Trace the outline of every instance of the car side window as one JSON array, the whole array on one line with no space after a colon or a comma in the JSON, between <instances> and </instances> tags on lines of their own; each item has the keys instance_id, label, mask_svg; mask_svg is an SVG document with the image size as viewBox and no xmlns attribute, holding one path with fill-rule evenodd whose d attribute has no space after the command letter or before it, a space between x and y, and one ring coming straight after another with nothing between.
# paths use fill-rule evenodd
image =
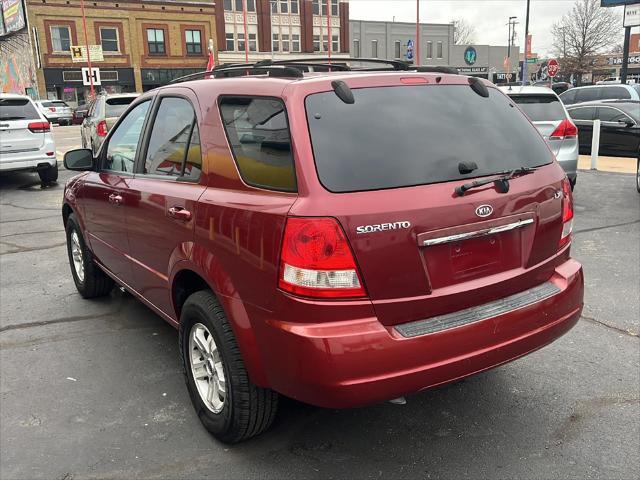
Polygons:
<instances>
[{"instance_id":1,"label":"car side window","mask_svg":"<svg viewBox=\"0 0 640 480\"><path fill-rule=\"evenodd\" d=\"M565 105L567 105L575 103L576 90L571 89L561 94L560 97L562 101Z\"/></svg>"},{"instance_id":2,"label":"car side window","mask_svg":"<svg viewBox=\"0 0 640 480\"><path fill-rule=\"evenodd\" d=\"M631 99L631 94L627 89L623 87L612 86L604 89L601 99Z\"/></svg>"},{"instance_id":3,"label":"car side window","mask_svg":"<svg viewBox=\"0 0 640 480\"><path fill-rule=\"evenodd\" d=\"M621 111L617 109L609 107L599 107L597 117L603 122L621 122L632 121L631 118Z\"/></svg>"},{"instance_id":4,"label":"car side window","mask_svg":"<svg viewBox=\"0 0 640 480\"><path fill-rule=\"evenodd\" d=\"M295 172L288 121L284 104L281 100L267 97L258 97L239 96L235 97L222 97L219 102L220 111L228 141L242 178L247 184L267 189L291 192L297 191Z\"/></svg>"},{"instance_id":5,"label":"car side window","mask_svg":"<svg viewBox=\"0 0 640 480\"><path fill-rule=\"evenodd\" d=\"M189 101L183 98L175 97L163 97L160 102L152 129L146 153L143 173L148 174L159 175L197 180L200 174L201 164L200 142L196 116L193 108Z\"/></svg>"},{"instance_id":6,"label":"car side window","mask_svg":"<svg viewBox=\"0 0 640 480\"><path fill-rule=\"evenodd\" d=\"M139 104L129 111L116 128L109 139L104 159L103 168L110 171L132 173L134 170L135 156L147 113L151 102L147 101Z\"/></svg>"},{"instance_id":7,"label":"car side window","mask_svg":"<svg viewBox=\"0 0 640 480\"><path fill-rule=\"evenodd\" d=\"M601 98L600 96L602 88L583 88L585 89L578 90L576 94L576 102L580 103L585 102L597 100Z\"/></svg>"},{"instance_id":8,"label":"car side window","mask_svg":"<svg viewBox=\"0 0 640 480\"><path fill-rule=\"evenodd\" d=\"M569 109L569 113L572 119L582 121L593 121L595 114L595 107L578 107L580 108Z\"/></svg>"}]
</instances>

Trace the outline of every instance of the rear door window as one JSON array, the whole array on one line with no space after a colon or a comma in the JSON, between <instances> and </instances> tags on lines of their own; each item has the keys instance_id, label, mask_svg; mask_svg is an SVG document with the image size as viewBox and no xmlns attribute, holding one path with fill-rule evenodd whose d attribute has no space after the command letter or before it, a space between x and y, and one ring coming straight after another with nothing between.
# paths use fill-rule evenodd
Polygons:
<instances>
[{"instance_id":1,"label":"rear door window","mask_svg":"<svg viewBox=\"0 0 640 480\"><path fill-rule=\"evenodd\" d=\"M288 121L284 104L279 98L238 96L236 97L222 97L219 102L220 111L229 144L243 180L250 185L268 189L293 192L297 190Z\"/></svg>"},{"instance_id":2,"label":"rear door window","mask_svg":"<svg viewBox=\"0 0 640 480\"><path fill-rule=\"evenodd\" d=\"M25 98L5 98L0 100L0 120L23 120L40 119L40 117L34 106L30 100Z\"/></svg>"},{"instance_id":3,"label":"rear door window","mask_svg":"<svg viewBox=\"0 0 640 480\"><path fill-rule=\"evenodd\" d=\"M199 135L196 117L192 106L186 99L175 97L163 97L161 101L155 117L147 149L143 173L148 174L195 179L199 178L201 163Z\"/></svg>"},{"instance_id":4,"label":"rear door window","mask_svg":"<svg viewBox=\"0 0 640 480\"><path fill-rule=\"evenodd\" d=\"M104 160L103 168L110 171L119 172L133 173L138 145L148 110L151 102L149 101L144 101L131 110L117 126L115 130L110 136Z\"/></svg>"},{"instance_id":5,"label":"rear door window","mask_svg":"<svg viewBox=\"0 0 640 480\"><path fill-rule=\"evenodd\" d=\"M603 122L619 122L632 121L631 118L621 111L617 109L609 107L599 107L598 110L597 117Z\"/></svg>"},{"instance_id":6,"label":"rear door window","mask_svg":"<svg viewBox=\"0 0 640 480\"><path fill-rule=\"evenodd\" d=\"M106 111L105 116L110 118L114 117L118 117L122 115L126 110L129 105L135 100L135 97L118 97L116 98L110 98L106 99Z\"/></svg>"},{"instance_id":7,"label":"rear door window","mask_svg":"<svg viewBox=\"0 0 640 480\"><path fill-rule=\"evenodd\" d=\"M494 88L489 88L489 98L480 97L467 85L435 85L431 86L406 86L354 89L355 104L344 104L333 91L309 95L305 102L315 161L320 182L329 190L335 192L347 192L412 186L457 180L485 175L520 167L533 167L551 163L552 157L545 142L528 120L514 105L510 99ZM458 164L464 161L474 161L479 167L471 174L459 174Z\"/></svg>"},{"instance_id":8,"label":"rear door window","mask_svg":"<svg viewBox=\"0 0 640 480\"><path fill-rule=\"evenodd\" d=\"M595 107L581 107L577 108L569 109L569 113L572 119L580 121L593 121L595 116Z\"/></svg>"},{"instance_id":9,"label":"rear door window","mask_svg":"<svg viewBox=\"0 0 640 480\"><path fill-rule=\"evenodd\" d=\"M565 118L565 113L560 101L555 95L509 95L532 121L553 121L560 120Z\"/></svg>"}]
</instances>

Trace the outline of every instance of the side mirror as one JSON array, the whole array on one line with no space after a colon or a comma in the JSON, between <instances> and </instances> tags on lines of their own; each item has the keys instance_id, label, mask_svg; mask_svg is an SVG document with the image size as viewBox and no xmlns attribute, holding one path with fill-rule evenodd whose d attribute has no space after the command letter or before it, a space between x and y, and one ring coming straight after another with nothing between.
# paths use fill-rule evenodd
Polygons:
<instances>
[{"instance_id":1,"label":"side mirror","mask_svg":"<svg viewBox=\"0 0 640 480\"><path fill-rule=\"evenodd\" d=\"M622 121L627 128L631 128L631 127L635 126L635 122L629 119L627 119Z\"/></svg>"},{"instance_id":2,"label":"side mirror","mask_svg":"<svg viewBox=\"0 0 640 480\"><path fill-rule=\"evenodd\" d=\"M74 149L65 153L63 161L64 167L69 170L76 171L89 171L94 170L95 163L92 151L89 149Z\"/></svg>"}]
</instances>

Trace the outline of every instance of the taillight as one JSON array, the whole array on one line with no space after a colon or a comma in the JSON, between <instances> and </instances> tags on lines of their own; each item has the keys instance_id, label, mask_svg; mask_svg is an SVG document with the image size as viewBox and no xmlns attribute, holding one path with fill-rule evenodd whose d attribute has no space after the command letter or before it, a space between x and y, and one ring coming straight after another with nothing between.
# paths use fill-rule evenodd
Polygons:
<instances>
[{"instance_id":1,"label":"taillight","mask_svg":"<svg viewBox=\"0 0 640 480\"><path fill-rule=\"evenodd\" d=\"M311 218L293 217L287 219L282 247L279 280L279 287L284 291L303 296L319 298L350 298L367 296L352 252L342 228L334 218Z\"/></svg>"},{"instance_id":2,"label":"taillight","mask_svg":"<svg viewBox=\"0 0 640 480\"><path fill-rule=\"evenodd\" d=\"M49 107L49 110L52 112L56 112L56 108L54 107Z\"/></svg>"},{"instance_id":3,"label":"taillight","mask_svg":"<svg viewBox=\"0 0 640 480\"><path fill-rule=\"evenodd\" d=\"M567 177L565 177L562 182L562 190L563 194L562 201L562 217L563 227L559 247L563 247L569 243L571 239L573 224L573 219L574 215L572 195L570 183Z\"/></svg>"},{"instance_id":4,"label":"taillight","mask_svg":"<svg viewBox=\"0 0 640 480\"><path fill-rule=\"evenodd\" d=\"M107 134L107 126L106 121L103 120L98 123L96 127L96 131L97 135L101 137L105 137Z\"/></svg>"},{"instance_id":5,"label":"taillight","mask_svg":"<svg viewBox=\"0 0 640 480\"><path fill-rule=\"evenodd\" d=\"M578 135L578 130L576 126L568 119L564 119L558 126L550 136L549 138L552 140L568 138L574 138Z\"/></svg>"},{"instance_id":6,"label":"taillight","mask_svg":"<svg viewBox=\"0 0 640 480\"><path fill-rule=\"evenodd\" d=\"M32 122L28 124L27 128L33 133L45 133L50 131L50 126L49 122Z\"/></svg>"}]
</instances>

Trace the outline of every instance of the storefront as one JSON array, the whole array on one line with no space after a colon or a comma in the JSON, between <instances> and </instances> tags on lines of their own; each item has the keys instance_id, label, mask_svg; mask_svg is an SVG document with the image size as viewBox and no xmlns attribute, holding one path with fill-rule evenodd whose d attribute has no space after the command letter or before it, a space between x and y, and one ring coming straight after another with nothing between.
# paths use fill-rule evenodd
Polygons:
<instances>
[{"instance_id":1,"label":"storefront","mask_svg":"<svg viewBox=\"0 0 640 480\"><path fill-rule=\"evenodd\" d=\"M91 90L89 86L84 86L82 80L82 72L80 68L74 69L67 69L45 68L44 73L46 88L46 99L60 99L66 102L72 106L80 105L86 102L90 95ZM95 87L96 93L105 92L110 94L115 93L128 93L135 92L135 82L133 68L100 68L101 85Z\"/></svg>"},{"instance_id":2,"label":"storefront","mask_svg":"<svg viewBox=\"0 0 640 480\"><path fill-rule=\"evenodd\" d=\"M177 78L204 70L204 68L183 68L181 69L142 69L141 72L143 91L147 91L164 85Z\"/></svg>"}]
</instances>

